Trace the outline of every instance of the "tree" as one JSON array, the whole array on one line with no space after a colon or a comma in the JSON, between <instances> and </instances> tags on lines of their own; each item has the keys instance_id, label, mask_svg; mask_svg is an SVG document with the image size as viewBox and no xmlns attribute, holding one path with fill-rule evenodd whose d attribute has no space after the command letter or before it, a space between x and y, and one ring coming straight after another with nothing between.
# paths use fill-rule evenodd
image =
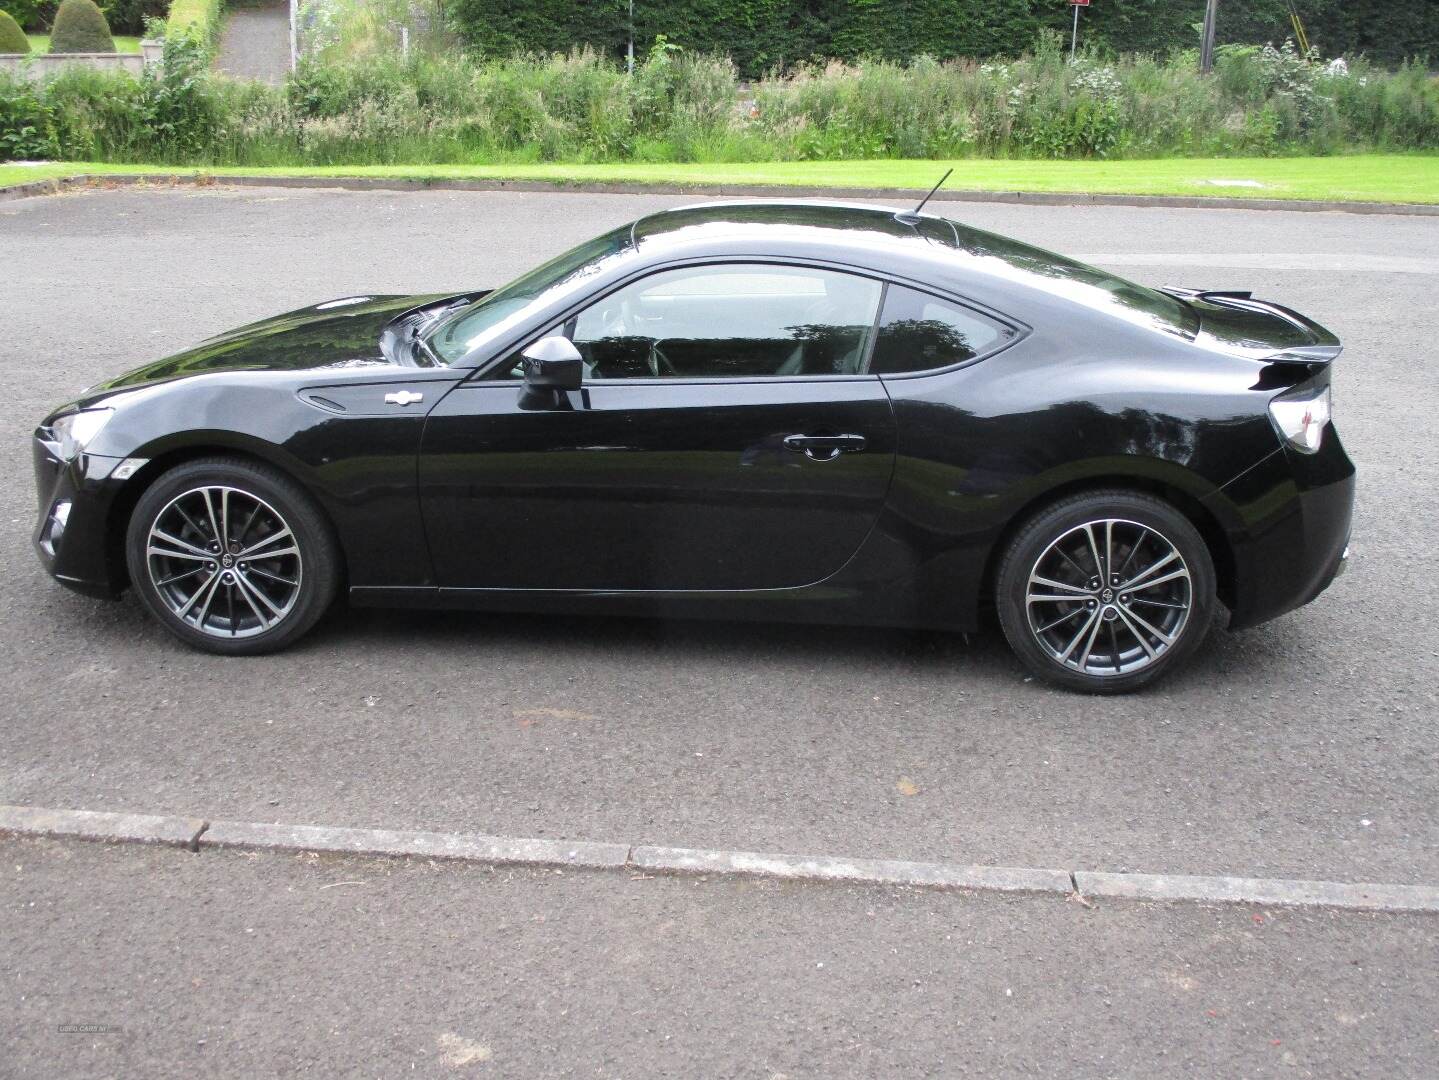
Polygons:
<instances>
[{"instance_id":1,"label":"tree","mask_svg":"<svg viewBox=\"0 0 1439 1080\"><path fill-rule=\"evenodd\" d=\"M9 14L22 29L28 26L33 28L37 23L37 16L44 5L45 0L0 0L0 10Z\"/></svg>"}]
</instances>

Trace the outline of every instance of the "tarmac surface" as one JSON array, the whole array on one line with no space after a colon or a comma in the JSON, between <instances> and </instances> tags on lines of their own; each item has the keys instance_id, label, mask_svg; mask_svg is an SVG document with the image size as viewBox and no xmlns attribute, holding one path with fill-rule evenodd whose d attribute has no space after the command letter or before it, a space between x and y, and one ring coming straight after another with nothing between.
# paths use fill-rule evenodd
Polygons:
<instances>
[{"instance_id":1,"label":"tarmac surface","mask_svg":"<svg viewBox=\"0 0 1439 1080\"><path fill-rule=\"evenodd\" d=\"M492 870L406 860L236 854L0 839L0 1073L9 1078L144 1076L425 1076L826 1078L920 1076L1417 1078L1433 1076L1439 965L1434 965L1434 917L1312 913L1229 907L1006 899L907 890L616 875L582 871Z\"/></svg>"}]
</instances>

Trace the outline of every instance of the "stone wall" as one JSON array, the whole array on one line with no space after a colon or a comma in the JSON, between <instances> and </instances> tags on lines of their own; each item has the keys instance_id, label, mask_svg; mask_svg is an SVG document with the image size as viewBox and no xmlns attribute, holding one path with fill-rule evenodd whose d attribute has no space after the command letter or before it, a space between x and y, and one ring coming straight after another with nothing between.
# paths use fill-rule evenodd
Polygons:
<instances>
[{"instance_id":1,"label":"stone wall","mask_svg":"<svg viewBox=\"0 0 1439 1080\"><path fill-rule=\"evenodd\" d=\"M66 66L81 65L107 70L123 70L138 76L142 72L148 58L141 53L51 53L47 54L0 54L0 70L13 75L25 76L38 81L58 73Z\"/></svg>"}]
</instances>

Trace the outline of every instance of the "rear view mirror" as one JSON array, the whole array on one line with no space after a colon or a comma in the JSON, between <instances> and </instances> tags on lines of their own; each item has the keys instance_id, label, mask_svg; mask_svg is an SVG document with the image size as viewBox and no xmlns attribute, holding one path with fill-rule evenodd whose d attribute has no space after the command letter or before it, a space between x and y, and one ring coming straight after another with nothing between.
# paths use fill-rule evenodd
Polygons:
<instances>
[{"instance_id":1,"label":"rear view mirror","mask_svg":"<svg viewBox=\"0 0 1439 1080\"><path fill-rule=\"evenodd\" d=\"M582 385L584 364L580 353L569 339L557 335L543 338L533 343L522 351L525 384L530 388L537 389L570 391L580 389Z\"/></svg>"}]
</instances>

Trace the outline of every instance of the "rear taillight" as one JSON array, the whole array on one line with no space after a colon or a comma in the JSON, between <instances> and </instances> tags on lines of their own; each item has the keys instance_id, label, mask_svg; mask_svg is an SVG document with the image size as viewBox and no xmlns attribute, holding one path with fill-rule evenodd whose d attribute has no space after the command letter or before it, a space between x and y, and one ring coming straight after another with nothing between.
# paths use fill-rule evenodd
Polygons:
<instances>
[{"instance_id":1,"label":"rear taillight","mask_svg":"<svg viewBox=\"0 0 1439 1080\"><path fill-rule=\"evenodd\" d=\"M1269 412L1279 434L1297 451L1313 454L1320 448L1323 429L1331 421L1331 399L1330 388L1327 384L1322 387L1288 392L1277 396L1269 403Z\"/></svg>"}]
</instances>

